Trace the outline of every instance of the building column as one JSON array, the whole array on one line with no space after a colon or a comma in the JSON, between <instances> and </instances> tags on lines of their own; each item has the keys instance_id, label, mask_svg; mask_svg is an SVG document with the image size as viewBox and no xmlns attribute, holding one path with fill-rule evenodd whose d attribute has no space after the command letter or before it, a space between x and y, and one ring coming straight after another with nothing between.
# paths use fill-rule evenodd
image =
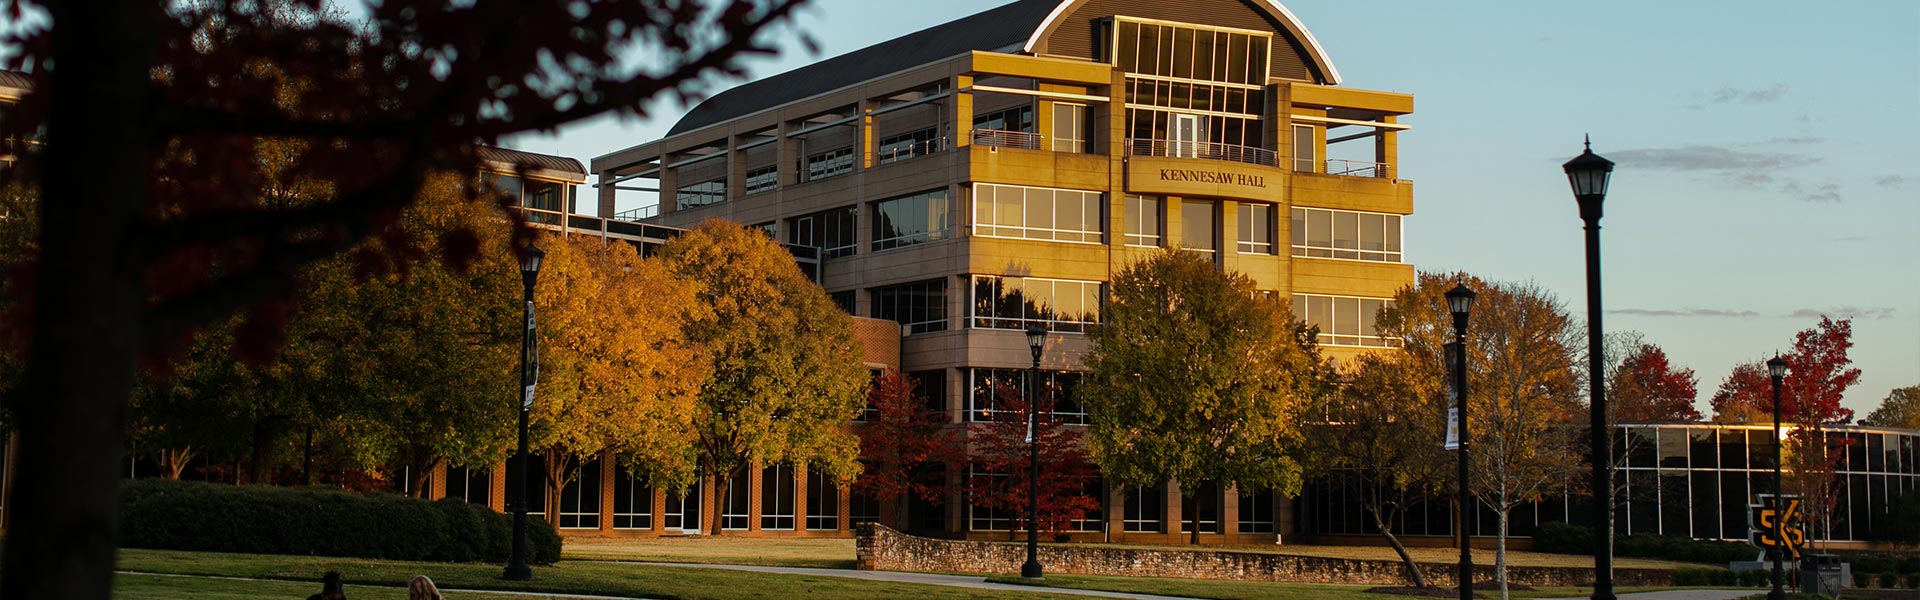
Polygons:
<instances>
[{"instance_id":1,"label":"building column","mask_svg":"<svg viewBox=\"0 0 1920 600\"><path fill-rule=\"evenodd\" d=\"M740 148L742 139L741 135L730 135L725 138L727 167L726 182L726 200L729 207L727 210L730 215L733 211L731 201L739 199L745 196L745 181L747 169L746 152ZM746 223L742 225L751 225Z\"/></svg>"},{"instance_id":2,"label":"building column","mask_svg":"<svg viewBox=\"0 0 1920 600\"><path fill-rule=\"evenodd\" d=\"M1376 161L1386 165L1385 171L1380 177L1398 179L1399 175L1397 155L1397 130L1386 128L1376 129L1375 142L1375 151ZM1397 116L1393 115L1383 115L1380 120L1384 123L1396 123Z\"/></svg>"},{"instance_id":3,"label":"building column","mask_svg":"<svg viewBox=\"0 0 1920 600\"><path fill-rule=\"evenodd\" d=\"M1163 528L1169 541L1176 541L1184 539L1186 523L1182 516L1183 508L1182 485L1177 481L1170 481L1160 489L1165 498L1163 523L1167 526Z\"/></svg>"},{"instance_id":4,"label":"building column","mask_svg":"<svg viewBox=\"0 0 1920 600\"><path fill-rule=\"evenodd\" d=\"M650 528L656 538L666 533L664 514L667 504L667 496L665 490L656 487L650 488L652 492L648 501L650 505L650 516L649 520Z\"/></svg>"},{"instance_id":5,"label":"building column","mask_svg":"<svg viewBox=\"0 0 1920 600\"><path fill-rule=\"evenodd\" d=\"M835 492L839 500L836 516L837 533L843 536L850 536L852 532L851 513L850 507L852 494L850 485L848 486L837 486Z\"/></svg>"},{"instance_id":6,"label":"building column","mask_svg":"<svg viewBox=\"0 0 1920 600\"><path fill-rule=\"evenodd\" d=\"M856 172L861 172L874 167L877 163L876 159L877 139L877 121L872 111L878 106L878 102L872 99L861 99L857 106L857 113L859 118L857 122L858 130L857 137L859 146L855 153Z\"/></svg>"},{"instance_id":7,"label":"building column","mask_svg":"<svg viewBox=\"0 0 1920 600\"><path fill-rule=\"evenodd\" d=\"M603 535L612 535L613 531L616 491L617 457L611 449L603 449L599 454L600 499L599 506L599 514L600 530Z\"/></svg>"},{"instance_id":8,"label":"building column","mask_svg":"<svg viewBox=\"0 0 1920 600\"><path fill-rule=\"evenodd\" d=\"M966 148L971 146L974 112L973 96L971 91L963 91L972 87L974 80L972 75L957 75L951 81L953 92L947 103L948 117L952 122L953 148Z\"/></svg>"},{"instance_id":9,"label":"building column","mask_svg":"<svg viewBox=\"0 0 1920 600\"><path fill-rule=\"evenodd\" d=\"M1236 486L1221 490L1219 528L1224 540L1232 540L1239 534L1238 511L1240 495Z\"/></svg>"},{"instance_id":10,"label":"building column","mask_svg":"<svg viewBox=\"0 0 1920 600\"><path fill-rule=\"evenodd\" d=\"M765 482L765 467L757 461L753 461L743 476L747 488L746 492L747 516L747 530L751 532L757 532L761 530L762 517L764 508L761 501L763 497Z\"/></svg>"},{"instance_id":11,"label":"building column","mask_svg":"<svg viewBox=\"0 0 1920 600\"><path fill-rule=\"evenodd\" d=\"M1120 540L1125 534L1125 517L1126 503L1125 486L1119 485L1109 479L1105 486L1104 501L1106 522L1104 526L1105 541L1113 541Z\"/></svg>"},{"instance_id":12,"label":"building column","mask_svg":"<svg viewBox=\"0 0 1920 600\"><path fill-rule=\"evenodd\" d=\"M794 522L793 531L798 534L808 530L807 523L809 504L809 486L808 465L803 462L795 465L791 474L794 480L793 491L793 512Z\"/></svg>"},{"instance_id":13,"label":"building column","mask_svg":"<svg viewBox=\"0 0 1920 600\"><path fill-rule=\"evenodd\" d=\"M678 208L676 199L678 184L677 171L668 166L672 156L663 149L658 160L660 165L657 178L658 184L658 207L656 214L663 215L673 212Z\"/></svg>"},{"instance_id":14,"label":"building column","mask_svg":"<svg viewBox=\"0 0 1920 600\"><path fill-rule=\"evenodd\" d=\"M946 472L946 501L943 506L945 531L951 536L962 537L969 529L965 488L968 474L965 465L949 466Z\"/></svg>"},{"instance_id":15,"label":"building column","mask_svg":"<svg viewBox=\"0 0 1920 600\"><path fill-rule=\"evenodd\" d=\"M440 460L429 473L422 497L428 500L437 500L446 497L446 482L449 469L445 460Z\"/></svg>"},{"instance_id":16,"label":"building column","mask_svg":"<svg viewBox=\"0 0 1920 600\"><path fill-rule=\"evenodd\" d=\"M597 182L597 217L604 219L611 219L616 211L616 186L610 182L617 178L614 170L599 172Z\"/></svg>"},{"instance_id":17,"label":"building column","mask_svg":"<svg viewBox=\"0 0 1920 600\"><path fill-rule=\"evenodd\" d=\"M497 512L506 513L505 503L507 482L508 461L503 460L492 469L489 488L488 506Z\"/></svg>"}]
</instances>

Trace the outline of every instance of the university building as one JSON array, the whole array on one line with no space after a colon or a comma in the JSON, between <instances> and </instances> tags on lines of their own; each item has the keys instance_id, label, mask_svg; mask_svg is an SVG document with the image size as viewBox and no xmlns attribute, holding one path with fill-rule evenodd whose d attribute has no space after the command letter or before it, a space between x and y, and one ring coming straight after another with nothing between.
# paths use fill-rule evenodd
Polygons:
<instances>
[{"instance_id":1,"label":"university building","mask_svg":"<svg viewBox=\"0 0 1920 600\"><path fill-rule=\"evenodd\" d=\"M1402 220L1413 212L1411 182L1398 178L1397 139L1413 106L1411 95L1340 87L1340 74L1308 29L1279 3L1266 0L1022 0L722 92L688 112L665 137L593 159L605 229L628 223L685 228L714 217L758 228L780 241L819 249L819 283L849 314L898 324L898 356L878 359L914 376L956 429L996 416L990 390L997 381L1020 385L1031 358L1022 330L1037 324L1051 331L1042 361L1048 387L1070 392L1084 368L1085 328L1099 322L1108 280L1129 264L1165 246L1206 253L1218 266L1251 276L1261 291L1291 298L1300 317L1320 326L1326 352L1338 360L1394 345L1375 331L1371 318L1414 274L1401 244ZM842 533L851 521L878 519L909 531L988 539L1005 538L1018 516L971 505L960 485L970 473L949 473L945 502L911 502L904 515L855 496L822 490L823 480L775 468L740 488L747 498L699 501L729 527L806 535L827 501L846 513L819 534ZM1122 541L1183 541L1195 515L1206 543L1265 542L1292 530L1290 501L1263 490L1199 489L1194 503L1172 482L1142 489L1094 488L1105 509L1076 524L1076 538ZM1068 422L1086 422L1084 409L1066 406ZM619 205L655 199L658 205L622 212Z\"/></svg>"}]
</instances>

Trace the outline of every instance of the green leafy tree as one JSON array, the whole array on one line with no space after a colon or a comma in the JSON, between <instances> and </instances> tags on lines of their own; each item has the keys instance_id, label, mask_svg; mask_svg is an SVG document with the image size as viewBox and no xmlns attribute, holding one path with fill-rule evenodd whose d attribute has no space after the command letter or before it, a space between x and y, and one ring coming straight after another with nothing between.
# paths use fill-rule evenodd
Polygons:
<instances>
[{"instance_id":1,"label":"green leafy tree","mask_svg":"<svg viewBox=\"0 0 1920 600\"><path fill-rule=\"evenodd\" d=\"M600 238L545 236L535 243L547 252L536 291L540 330L540 378L531 419L531 445L542 453L548 506L556 506L562 486L578 476L579 466L608 449L624 457L621 464L635 475L678 494L693 482L695 459L692 426L697 387L706 374L698 352L685 342L680 324L708 310L695 298L696 285L673 277L662 262L643 260L632 245ZM557 520L558 511L548 511L548 520Z\"/></svg>"},{"instance_id":2,"label":"green leafy tree","mask_svg":"<svg viewBox=\"0 0 1920 600\"><path fill-rule=\"evenodd\" d=\"M728 482L757 464L802 463L845 482L857 475L859 442L846 425L862 411L869 379L849 317L838 309L821 288L803 276L790 254L769 237L732 223L711 219L665 245L657 255L674 275L697 285L696 301L710 310L686 320L682 328L688 341L704 348L709 367L699 387L697 408L692 411L701 471L715 480L715 498L726 498ZM714 534L720 533L720 518L712 519Z\"/></svg>"},{"instance_id":3,"label":"green leafy tree","mask_svg":"<svg viewBox=\"0 0 1920 600\"><path fill-rule=\"evenodd\" d=\"M1912 429L1920 429L1920 384L1892 390L1879 406L1861 422L1866 425Z\"/></svg>"},{"instance_id":4,"label":"green leafy tree","mask_svg":"<svg viewBox=\"0 0 1920 600\"><path fill-rule=\"evenodd\" d=\"M1372 522L1400 558L1411 584L1419 588L1431 586L1393 529L1397 517L1424 500L1439 498L1452 478L1453 455L1442 448L1442 420L1435 417L1445 412L1438 380L1421 371L1425 367L1399 352L1376 352L1359 355L1340 378L1341 382L1317 412L1325 422L1308 428L1311 475L1329 478L1346 478L1356 483L1362 508L1372 517Z\"/></svg>"},{"instance_id":5,"label":"green leafy tree","mask_svg":"<svg viewBox=\"0 0 1920 600\"><path fill-rule=\"evenodd\" d=\"M1316 390L1315 372L1321 362L1309 331L1280 303L1256 298L1253 281L1240 273L1224 273L1199 254L1168 248L1124 269L1113 277L1104 324L1089 334L1094 346L1085 359L1090 370L1079 391L1093 421L1087 438L1091 456L1108 478L1125 485L1156 485L1169 479L1178 480L1189 497L1203 483L1297 494L1301 483L1299 416ZM1197 522L1189 541L1198 544Z\"/></svg>"},{"instance_id":6,"label":"green leafy tree","mask_svg":"<svg viewBox=\"0 0 1920 600\"><path fill-rule=\"evenodd\" d=\"M1535 285L1487 282L1464 273L1421 273L1415 285L1397 294L1394 306L1382 313L1381 328L1403 340L1404 351L1437 390L1446 375L1443 345L1455 338L1444 293L1460 282L1477 292L1467 336L1470 451L1473 479L1469 484L1476 499L1494 509L1498 519L1495 568L1504 598L1506 591L1506 545L1511 509L1572 485L1580 465L1578 349L1584 337L1559 302Z\"/></svg>"}]
</instances>

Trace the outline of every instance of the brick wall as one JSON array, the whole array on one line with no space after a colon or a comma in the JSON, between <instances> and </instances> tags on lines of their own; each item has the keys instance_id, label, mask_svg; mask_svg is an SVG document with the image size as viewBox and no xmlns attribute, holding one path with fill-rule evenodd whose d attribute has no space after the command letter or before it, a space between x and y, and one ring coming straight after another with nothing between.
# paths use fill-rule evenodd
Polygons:
<instances>
[{"instance_id":1,"label":"brick wall","mask_svg":"<svg viewBox=\"0 0 1920 600\"><path fill-rule=\"evenodd\" d=\"M1271 582L1406 585L1404 566L1396 561L1352 560L1244 552L1173 549L1130 549L1073 545L1043 545L1039 550L1039 561L1052 573L1141 576ZM1016 543L942 540L910 536L876 524L862 524L856 533L857 569L869 570L1016 574L1025 559L1025 545ZM1532 567L1509 567L1509 582L1534 586L1591 586L1592 568ZM1656 569L1615 569L1616 586L1670 585L1670 572ZM1454 586L1454 564L1421 564L1430 584ZM1491 580L1493 573L1492 565L1476 565L1476 579Z\"/></svg>"}]
</instances>

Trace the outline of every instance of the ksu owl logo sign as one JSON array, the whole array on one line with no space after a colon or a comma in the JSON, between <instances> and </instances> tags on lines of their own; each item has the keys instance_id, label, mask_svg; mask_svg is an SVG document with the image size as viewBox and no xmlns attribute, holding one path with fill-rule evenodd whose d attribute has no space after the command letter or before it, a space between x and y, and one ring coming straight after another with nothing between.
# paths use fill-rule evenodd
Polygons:
<instances>
[{"instance_id":1,"label":"ksu owl logo sign","mask_svg":"<svg viewBox=\"0 0 1920 600\"><path fill-rule=\"evenodd\" d=\"M1763 550L1783 549L1786 558L1798 559L1806 537L1799 521L1801 499L1797 496L1763 495L1757 495L1758 503L1749 505L1750 544Z\"/></svg>"}]
</instances>

